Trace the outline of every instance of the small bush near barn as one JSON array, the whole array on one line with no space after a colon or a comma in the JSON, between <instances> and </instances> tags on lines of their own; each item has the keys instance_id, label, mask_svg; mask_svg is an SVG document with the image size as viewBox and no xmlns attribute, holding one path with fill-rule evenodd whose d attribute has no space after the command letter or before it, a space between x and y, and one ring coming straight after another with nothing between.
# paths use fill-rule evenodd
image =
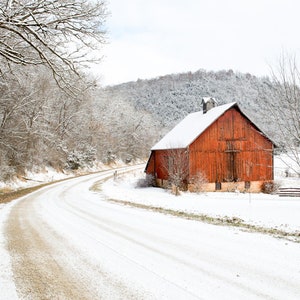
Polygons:
<instances>
[{"instance_id":1,"label":"small bush near barn","mask_svg":"<svg viewBox=\"0 0 300 300\"><path fill-rule=\"evenodd\" d=\"M154 187L155 185L155 181L154 176L150 174L145 174L147 175L143 178L141 178L137 181L136 186L138 188Z\"/></svg>"},{"instance_id":2,"label":"small bush near barn","mask_svg":"<svg viewBox=\"0 0 300 300\"><path fill-rule=\"evenodd\" d=\"M279 187L279 184L273 181L265 181L262 185L262 189L261 189L263 193L268 194L274 194L278 191Z\"/></svg>"},{"instance_id":3,"label":"small bush near barn","mask_svg":"<svg viewBox=\"0 0 300 300\"><path fill-rule=\"evenodd\" d=\"M200 193L204 191L205 186L208 182L206 175L203 172L199 171L194 177L192 180L193 184L194 190L196 193Z\"/></svg>"}]
</instances>

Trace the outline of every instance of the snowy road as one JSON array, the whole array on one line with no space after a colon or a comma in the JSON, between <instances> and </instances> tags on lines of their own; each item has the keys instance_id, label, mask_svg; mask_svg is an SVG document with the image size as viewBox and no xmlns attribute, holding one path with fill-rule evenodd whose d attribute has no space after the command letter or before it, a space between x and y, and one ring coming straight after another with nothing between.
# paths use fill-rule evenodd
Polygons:
<instances>
[{"instance_id":1,"label":"snowy road","mask_svg":"<svg viewBox=\"0 0 300 300\"><path fill-rule=\"evenodd\" d=\"M102 195L88 190L94 182L112 175L113 170L63 182L38 191L16 202L12 207L6 223L4 232L10 257L13 279L19 299L300 299L300 245L259 234L243 232L238 229L210 225L110 203L106 201Z\"/></svg>"}]
</instances>

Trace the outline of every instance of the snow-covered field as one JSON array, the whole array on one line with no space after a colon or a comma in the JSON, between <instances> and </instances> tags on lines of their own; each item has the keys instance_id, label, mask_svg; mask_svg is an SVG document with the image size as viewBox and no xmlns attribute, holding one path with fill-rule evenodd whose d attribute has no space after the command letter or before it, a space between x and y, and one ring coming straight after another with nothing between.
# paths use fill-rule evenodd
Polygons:
<instances>
[{"instance_id":1,"label":"snow-covered field","mask_svg":"<svg viewBox=\"0 0 300 300\"><path fill-rule=\"evenodd\" d=\"M214 217L236 217L242 219L245 223L270 228L274 228L290 232L300 232L300 198L280 197L278 195L239 193L221 193L215 192L194 194L196 193L182 192L180 196L175 196L167 190L152 187L146 188L137 188L137 181L145 175L140 171L133 174L128 174L120 176L117 180L111 179L105 182L102 186L102 190L108 198L148 205L154 207L160 207L168 209L190 213L203 214ZM289 179L280 178L286 185L290 185L292 180L293 186L300 185L300 179L296 178Z\"/></svg>"}]
</instances>

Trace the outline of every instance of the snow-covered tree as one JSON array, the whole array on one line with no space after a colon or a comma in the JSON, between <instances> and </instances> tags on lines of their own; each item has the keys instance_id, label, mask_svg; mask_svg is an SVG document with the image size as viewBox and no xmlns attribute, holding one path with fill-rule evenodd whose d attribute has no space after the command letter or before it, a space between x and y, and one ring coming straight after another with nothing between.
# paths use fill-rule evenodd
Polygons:
<instances>
[{"instance_id":1,"label":"snow-covered tree","mask_svg":"<svg viewBox=\"0 0 300 300\"><path fill-rule=\"evenodd\" d=\"M176 196L180 194L178 190L186 190L188 182L189 166L188 157L186 149L177 149L175 148L170 150L166 151L166 155L164 156L164 160L162 166L164 170L168 175L168 181L172 190Z\"/></svg>"},{"instance_id":2,"label":"snow-covered tree","mask_svg":"<svg viewBox=\"0 0 300 300\"><path fill-rule=\"evenodd\" d=\"M0 2L0 71L3 64L36 65L34 66L44 65L48 67L51 71L58 84L63 88L73 90L75 87L69 79L69 73L78 74L78 67L84 63L92 59L89 53L93 50L98 49L100 44L104 42L104 37L103 24L106 14L104 1L95 0L91 1L81 0L38 0L34 1L24 0L6 0Z\"/></svg>"},{"instance_id":3,"label":"snow-covered tree","mask_svg":"<svg viewBox=\"0 0 300 300\"><path fill-rule=\"evenodd\" d=\"M293 56L283 55L280 60L277 68L272 71L272 77L273 81L272 88L274 92L272 97L267 99L266 103L267 107L268 117L272 119L276 129L276 136L278 140L278 144L283 148L285 155L288 159L284 161L289 168L300 175L300 72L296 57Z\"/></svg>"}]
</instances>

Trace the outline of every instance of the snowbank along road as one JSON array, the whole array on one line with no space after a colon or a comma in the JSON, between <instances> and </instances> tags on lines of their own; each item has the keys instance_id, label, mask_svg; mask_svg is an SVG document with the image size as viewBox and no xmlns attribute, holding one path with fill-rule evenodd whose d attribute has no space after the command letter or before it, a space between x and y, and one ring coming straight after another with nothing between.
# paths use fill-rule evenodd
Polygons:
<instances>
[{"instance_id":1,"label":"snowbank along road","mask_svg":"<svg viewBox=\"0 0 300 300\"><path fill-rule=\"evenodd\" d=\"M215 226L115 204L106 201L104 195L89 190L93 183L111 176L114 171L104 172L70 180L47 187L16 201L12 206L6 221L3 234L6 242L6 248L10 256L11 278L16 293L0 290L0 299L5 299L5 295L13 295L17 299L300 299L300 245L260 234L243 232L239 229Z\"/></svg>"}]
</instances>

